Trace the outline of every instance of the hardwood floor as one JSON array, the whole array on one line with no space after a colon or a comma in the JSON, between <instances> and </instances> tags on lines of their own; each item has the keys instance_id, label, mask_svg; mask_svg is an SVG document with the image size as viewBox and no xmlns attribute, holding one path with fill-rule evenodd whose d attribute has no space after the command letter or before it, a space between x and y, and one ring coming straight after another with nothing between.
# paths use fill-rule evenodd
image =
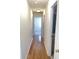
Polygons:
<instances>
[{"instance_id":1,"label":"hardwood floor","mask_svg":"<svg viewBox=\"0 0 79 59\"><path fill-rule=\"evenodd\" d=\"M37 39L33 39L31 47L29 53L27 57L27 59L50 59L47 54L43 41L39 42Z\"/></svg>"}]
</instances>

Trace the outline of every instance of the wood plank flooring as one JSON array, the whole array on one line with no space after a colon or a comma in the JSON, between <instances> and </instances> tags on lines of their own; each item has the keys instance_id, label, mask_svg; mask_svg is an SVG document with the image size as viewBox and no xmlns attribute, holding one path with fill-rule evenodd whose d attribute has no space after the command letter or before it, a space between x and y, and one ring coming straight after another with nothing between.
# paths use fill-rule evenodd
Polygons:
<instances>
[{"instance_id":1,"label":"wood plank flooring","mask_svg":"<svg viewBox=\"0 0 79 59\"><path fill-rule=\"evenodd\" d=\"M41 42L40 43L37 39L33 39L31 47L29 53L27 57L27 59L50 59L47 54L43 41Z\"/></svg>"}]
</instances>

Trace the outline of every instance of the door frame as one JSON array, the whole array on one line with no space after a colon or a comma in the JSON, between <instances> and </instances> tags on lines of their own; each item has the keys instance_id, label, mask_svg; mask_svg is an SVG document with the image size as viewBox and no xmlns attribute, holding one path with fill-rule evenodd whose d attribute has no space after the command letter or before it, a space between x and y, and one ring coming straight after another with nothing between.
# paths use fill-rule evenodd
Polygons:
<instances>
[{"instance_id":1,"label":"door frame","mask_svg":"<svg viewBox=\"0 0 79 59\"><path fill-rule=\"evenodd\" d=\"M33 31L32 30L33 34L33 38L34 36L34 16L41 16L42 18L42 28L41 31L42 29L42 34L41 39L44 33L43 32L44 28L43 30L43 12L37 12L33 11L33 22L32 25L33 23L32 27Z\"/></svg>"}]
</instances>

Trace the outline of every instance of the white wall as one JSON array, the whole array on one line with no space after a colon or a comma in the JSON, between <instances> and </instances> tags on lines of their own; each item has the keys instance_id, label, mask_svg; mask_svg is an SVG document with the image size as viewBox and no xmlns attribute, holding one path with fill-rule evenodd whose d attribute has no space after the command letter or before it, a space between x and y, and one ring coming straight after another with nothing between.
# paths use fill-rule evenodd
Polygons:
<instances>
[{"instance_id":1,"label":"white wall","mask_svg":"<svg viewBox=\"0 0 79 59\"><path fill-rule=\"evenodd\" d=\"M21 48L21 59L23 59L27 58L27 55L29 51L32 40L32 30L31 17L30 15L32 14L30 13L31 11L29 7L29 5L28 5L26 0L22 0L21 10L20 23L20 34Z\"/></svg>"},{"instance_id":2,"label":"white wall","mask_svg":"<svg viewBox=\"0 0 79 59\"><path fill-rule=\"evenodd\" d=\"M50 38L51 34L50 23L50 21L48 17L48 12L47 11L49 10L46 9L44 22L44 41L45 47L47 51L48 56L52 55L51 54L51 36Z\"/></svg>"}]
</instances>

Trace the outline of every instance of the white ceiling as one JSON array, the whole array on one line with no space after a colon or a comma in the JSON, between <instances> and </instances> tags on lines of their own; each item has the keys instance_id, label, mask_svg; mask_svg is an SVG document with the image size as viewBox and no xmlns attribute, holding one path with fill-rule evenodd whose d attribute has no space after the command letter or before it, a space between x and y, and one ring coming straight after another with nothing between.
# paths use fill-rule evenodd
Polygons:
<instances>
[{"instance_id":1,"label":"white ceiling","mask_svg":"<svg viewBox=\"0 0 79 59\"><path fill-rule=\"evenodd\" d=\"M30 6L30 7L35 8L45 8L48 2L48 0L28 0L28 2Z\"/></svg>"}]
</instances>

